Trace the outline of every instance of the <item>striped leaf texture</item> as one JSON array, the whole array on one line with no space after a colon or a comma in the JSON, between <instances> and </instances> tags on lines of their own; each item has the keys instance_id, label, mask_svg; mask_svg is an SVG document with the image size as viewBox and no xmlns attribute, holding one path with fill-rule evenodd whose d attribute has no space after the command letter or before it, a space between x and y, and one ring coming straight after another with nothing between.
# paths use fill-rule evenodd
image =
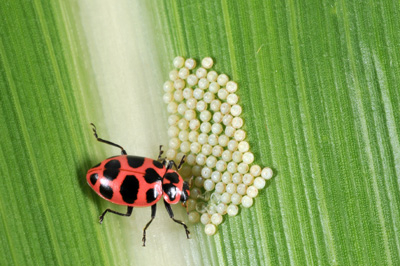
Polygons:
<instances>
[{"instance_id":1,"label":"striped leaf texture","mask_svg":"<svg viewBox=\"0 0 400 266\"><path fill-rule=\"evenodd\" d=\"M400 60L399 2L394 1L295 0L277 1L180 0L118 1L39 1L7 0L0 3L0 202L0 265L357 265L400 265ZM118 154L119 150L94 141L89 123L95 123L100 136L120 144L131 154L156 158L159 144L167 145L168 113L162 99L162 85L172 67L172 59L178 55L200 59L211 55L216 72L227 74L240 85L238 91L248 141L259 165L273 167L275 176L259 194L252 208L242 209L236 217L225 217L215 236L204 235L204 225L191 225L192 239L187 240L181 227L172 222L161 202L156 218L148 230L146 248L141 247L142 228L150 220L150 209L135 208L131 218L109 215L101 226L97 218L106 207L123 212L125 208L101 200L85 183L86 170L106 157ZM183 207L174 206L175 217L187 221Z\"/></svg>"}]
</instances>

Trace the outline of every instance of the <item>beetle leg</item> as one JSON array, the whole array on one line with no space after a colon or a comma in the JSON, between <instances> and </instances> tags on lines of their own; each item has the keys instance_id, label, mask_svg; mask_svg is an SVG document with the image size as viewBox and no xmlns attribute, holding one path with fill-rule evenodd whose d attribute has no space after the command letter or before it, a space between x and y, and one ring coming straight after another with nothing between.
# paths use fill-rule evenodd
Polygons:
<instances>
[{"instance_id":1,"label":"beetle leg","mask_svg":"<svg viewBox=\"0 0 400 266\"><path fill-rule=\"evenodd\" d=\"M121 216L125 216L129 217L131 215L133 208L133 207L128 206L127 208L127 212L125 213L121 213L110 209L106 209L99 218L99 223L102 224L104 217L107 212L110 212Z\"/></svg>"},{"instance_id":2,"label":"beetle leg","mask_svg":"<svg viewBox=\"0 0 400 266\"><path fill-rule=\"evenodd\" d=\"M173 221L179 224L180 224L184 227L186 234L186 235L189 240L190 236L190 231L188 229L186 224L179 220L174 219L174 215L171 207L170 204L165 201L164 202L165 206L170 217Z\"/></svg>"},{"instance_id":3,"label":"beetle leg","mask_svg":"<svg viewBox=\"0 0 400 266\"><path fill-rule=\"evenodd\" d=\"M146 231L149 226L152 222L155 217L156 213L156 204L155 204L151 206L151 219L146 225L143 230L143 236L142 240L143 242L143 246L145 246L146 238Z\"/></svg>"},{"instance_id":4,"label":"beetle leg","mask_svg":"<svg viewBox=\"0 0 400 266\"><path fill-rule=\"evenodd\" d=\"M194 183L194 176L191 176L189 180L188 187L189 185L189 189L191 189L193 187Z\"/></svg>"},{"instance_id":5,"label":"beetle leg","mask_svg":"<svg viewBox=\"0 0 400 266\"><path fill-rule=\"evenodd\" d=\"M117 147L121 149L121 154L123 155L127 155L127 154L123 147L119 145L114 143L107 140L102 139L98 137L97 132L96 126L92 123L91 124L93 128L92 129L94 133L94 135L97 140L97 141L111 145Z\"/></svg>"}]
</instances>

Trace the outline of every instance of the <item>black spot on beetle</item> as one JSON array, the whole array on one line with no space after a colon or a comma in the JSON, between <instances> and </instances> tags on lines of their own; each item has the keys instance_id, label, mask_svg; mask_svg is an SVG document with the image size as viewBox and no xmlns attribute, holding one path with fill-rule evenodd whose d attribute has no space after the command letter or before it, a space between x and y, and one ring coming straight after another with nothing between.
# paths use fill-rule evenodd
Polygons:
<instances>
[{"instance_id":1,"label":"black spot on beetle","mask_svg":"<svg viewBox=\"0 0 400 266\"><path fill-rule=\"evenodd\" d=\"M187 182L184 182L183 185L181 193L181 196L180 201L182 202L186 202L188 199L190 194L189 190L189 186Z\"/></svg>"},{"instance_id":2,"label":"black spot on beetle","mask_svg":"<svg viewBox=\"0 0 400 266\"><path fill-rule=\"evenodd\" d=\"M179 183L179 175L177 174L178 173L173 172L165 174L164 179L166 179L170 181L171 183L175 183L175 184Z\"/></svg>"},{"instance_id":3,"label":"black spot on beetle","mask_svg":"<svg viewBox=\"0 0 400 266\"><path fill-rule=\"evenodd\" d=\"M137 198L139 189L139 182L137 178L133 175L127 175L121 185L120 189L120 193L122 197L125 202L131 204L135 202Z\"/></svg>"},{"instance_id":4,"label":"black spot on beetle","mask_svg":"<svg viewBox=\"0 0 400 266\"><path fill-rule=\"evenodd\" d=\"M162 179L161 178L157 172L153 169L151 168L147 168L144 177L147 183L153 183L158 181Z\"/></svg>"},{"instance_id":5,"label":"black spot on beetle","mask_svg":"<svg viewBox=\"0 0 400 266\"><path fill-rule=\"evenodd\" d=\"M90 177L90 181L93 186L95 185L98 179L98 174L96 173L92 174Z\"/></svg>"},{"instance_id":6,"label":"black spot on beetle","mask_svg":"<svg viewBox=\"0 0 400 266\"><path fill-rule=\"evenodd\" d=\"M147 190L146 195L146 199L147 203L150 203L156 200L158 196L158 194L157 190L156 190L152 188L152 189Z\"/></svg>"},{"instance_id":7,"label":"black spot on beetle","mask_svg":"<svg viewBox=\"0 0 400 266\"><path fill-rule=\"evenodd\" d=\"M160 169L162 169L164 166L161 162L154 160L153 161L154 166Z\"/></svg>"},{"instance_id":8,"label":"black spot on beetle","mask_svg":"<svg viewBox=\"0 0 400 266\"><path fill-rule=\"evenodd\" d=\"M118 175L120 171L116 169L105 169L103 172L103 176L107 179L111 181L112 181L117 178Z\"/></svg>"},{"instance_id":9,"label":"black spot on beetle","mask_svg":"<svg viewBox=\"0 0 400 266\"><path fill-rule=\"evenodd\" d=\"M110 161L106 163L104 167L106 168L113 169L117 169L121 168L121 164L120 164L119 160L110 160Z\"/></svg>"},{"instance_id":10,"label":"black spot on beetle","mask_svg":"<svg viewBox=\"0 0 400 266\"><path fill-rule=\"evenodd\" d=\"M100 187L100 194L105 197L105 198L110 199L113 197L113 191L111 187L107 184L108 185L101 184Z\"/></svg>"},{"instance_id":11,"label":"black spot on beetle","mask_svg":"<svg viewBox=\"0 0 400 266\"><path fill-rule=\"evenodd\" d=\"M165 184L161 187L163 187L163 192L167 194L169 199L172 201L174 201L176 197L177 191L177 190L176 186L175 186L171 184Z\"/></svg>"},{"instance_id":12,"label":"black spot on beetle","mask_svg":"<svg viewBox=\"0 0 400 266\"><path fill-rule=\"evenodd\" d=\"M133 168L138 168L144 164L145 157L144 159L144 157L134 156L128 155L127 158L129 166Z\"/></svg>"},{"instance_id":13,"label":"black spot on beetle","mask_svg":"<svg viewBox=\"0 0 400 266\"><path fill-rule=\"evenodd\" d=\"M189 186L187 182L183 182L183 185L182 190L187 191L189 191Z\"/></svg>"}]
</instances>

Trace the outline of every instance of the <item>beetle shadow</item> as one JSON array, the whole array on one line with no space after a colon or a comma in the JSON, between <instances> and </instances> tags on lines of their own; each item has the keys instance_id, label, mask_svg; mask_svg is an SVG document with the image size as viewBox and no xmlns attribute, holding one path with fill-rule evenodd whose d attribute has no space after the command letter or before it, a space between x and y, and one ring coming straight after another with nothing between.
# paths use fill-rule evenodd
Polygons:
<instances>
[{"instance_id":1,"label":"beetle shadow","mask_svg":"<svg viewBox=\"0 0 400 266\"><path fill-rule=\"evenodd\" d=\"M95 200L92 195L92 190L88 184L87 185L86 175L87 171L94 165L90 160L86 159L79 164L76 170L76 177L81 191L82 191L86 198L93 202L95 202Z\"/></svg>"}]
</instances>

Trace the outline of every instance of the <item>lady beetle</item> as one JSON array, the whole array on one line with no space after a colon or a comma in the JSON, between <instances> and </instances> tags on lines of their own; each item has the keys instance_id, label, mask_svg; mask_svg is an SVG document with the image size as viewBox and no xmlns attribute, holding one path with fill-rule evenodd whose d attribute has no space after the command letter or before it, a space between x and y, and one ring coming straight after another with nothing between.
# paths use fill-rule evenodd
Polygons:
<instances>
[{"instance_id":1,"label":"lady beetle","mask_svg":"<svg viewBox=\"0 0 400 266\"><path fill-rule=\"evenodd\" d=\"M185 159L184 156L177 167L173 160L172 162L160 157L163 153L161 145L158 160L143 157L128 155L123 147L112 142L102 139L98 137L95 125L92 123L94 135L98 142L102 142L120 148L122 155L108 158L97 165L88 170L86 178L88 183L97 194L109 201L116 204L128 206L126 213L121 213L107 208L102 214L99 219L100 224L102 223L105 215L108 212L123 216L130 216L134 207L144 207L151 206L151 219L146 225L143 230L143 246L145 246L146 236L146 230L154 219L156 214L156 204L163 196L166 210L173 221L183 226L188 240L190 233L185 223L175 219L170 204L177 204L180 200L184 206L190 195L188 183L184 181L177 171L182 165ZM174 166L176 170L171 169Z\"/></svg>"}]
</instances>

